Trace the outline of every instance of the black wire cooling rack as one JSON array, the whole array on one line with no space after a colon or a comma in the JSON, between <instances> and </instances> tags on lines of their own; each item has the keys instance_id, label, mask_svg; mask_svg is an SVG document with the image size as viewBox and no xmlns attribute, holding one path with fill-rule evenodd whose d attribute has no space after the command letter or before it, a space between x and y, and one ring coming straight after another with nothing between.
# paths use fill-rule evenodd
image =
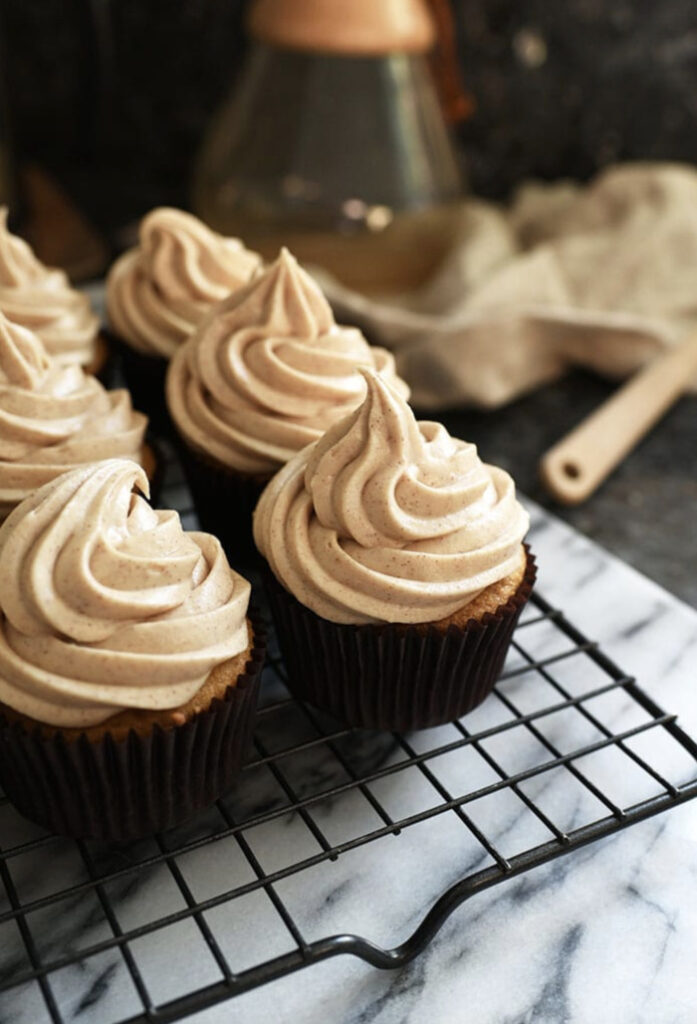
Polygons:
<instances>
[{"instance_id":1,"label":"black wire cooling rack","mask_svg":"<svg viewBox=\"0 0 697 1024\"><path fill-rule=\"evenodd\" d=\"M20 818L4 799L0 804L0 972L0 1002L20 999L31 1021L65 1021L99 1004L99 1021L174 1021L321 960L350 953L379 968L399 968L420 953L454 909L471 895L697 796L697 744L630 679L541 596L535 595L522 617L502 679L484 705L461 722L409 736L349 731L287 695L283 666L272 639L252 755L235 790L201 817L171 832L124 847L54 838ZM386 943L348 933L340 894L349 861L351 879L362 878L369 902L391 892L390 875L397 856L402 869L421 879L424 856L429 857L430 890L412 886L422 904L401 920L402 898L397 891L384 916L398 924ZM179 507L186 526L194 525L187 492L175 463L169 458L163 504ZM438 883L428 839L454 850L459 871Z\"/></svg>"}]
</instances>

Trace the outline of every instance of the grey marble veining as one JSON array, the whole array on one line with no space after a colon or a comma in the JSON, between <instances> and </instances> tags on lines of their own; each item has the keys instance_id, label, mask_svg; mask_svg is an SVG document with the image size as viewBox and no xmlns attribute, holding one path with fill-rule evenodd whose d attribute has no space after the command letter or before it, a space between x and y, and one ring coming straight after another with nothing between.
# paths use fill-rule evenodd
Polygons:
<instances>
[{"instance_id":1,"label":"grey marble veining","mask_svg":"<svg viewBox=\"0 0 697 1024\"><path fill-rule=\"evenodd\" d=\"M692 981L697 940L697 805L689 804L484 892L458 909L423 955L402 971L381 973L347 956L319 965L191 1017L198 1024L268 1021L351 1024L523 1024L589 1024L607 1020L623 1024L692 1024L697 1018L697 998ZM697 613L535 506L531 538L541 565L540 590L594 638L665 707L680 714L684 727L697 733ZM453 813L441 815L279 882L276 888L308 941L336 932L357 932L385 946L406 939L439 893L464 875L492 863L489 856ZM153 1001L164 1001L219 980L220 970L191 918L130 943ZM107 1024L137 1012L140 1004L119 951L111 949L51 976L51 990L64 1019ZM105 889L124 930L184 908L180 889L167 865L147 866L157 844L149 839L125 852L89 844L96 871L143 863L142 869L107 882ZM294 947L292 938L268 897L260 890L205 911L204 920L236 972ZM40 956L77 952L111 934L98 894L89 888L78 895L26 915ZM254 878L251 867L232 837L176 857L177 868L196 900L211 899ZM85 865L72 844L58 840L9 862L20 900L27 901L87 880ZM506 857L549 838L546 828L507 790L466 806L471 817ZM594 797L562 769L529 780L521 786L559 827L569 829L607 813ZM265 872L318 851L317 841L297 815L285 814L244 834ZM614 749L584 760L583 771L619 802L653 796L658 785ZM316 804L312 816L331 843L343 842L380 824L373 807L355 790L346 798ZM394 818L429 808L441 800L427 778L411 767L373 783L371 789ZM496 773L469 747L435 758L433 773L454 794L492 781ZM260 767L226 803L238 821L262 809L284 808L288 799L268 770ZM510 773L540 760L537 741L522 729L492 737L486 749ZM341 782L343 767L327 752L287 765L287 775L296 791ZM694 765L675 744L653 732L632 742L675 781L693 776ZM539 721L541 737L565 751L594 740L593 726L576 715L561 713ZM49 1019L35 983L1 997L1 1024L39 1024ZM360 769L400 762L406 754L390 737L368 737L341 752ZM619 690L591 702L598 718L619 730L639 723L644 713ZM553 674L571 693L586 692L607 679L594 678L587 658L558 661ZM525 713L551 699L525 672L508 678L503 691ZM521 629L521 642L539 658L559 653L564 644L557 630L543 622ZM27 961L13 921L0 927L0 976L18 972ZM0 809L1 844L8 847L41 832L7 808ZM170 841L190 840L223 827L215 809L183 827ZM466 720L471 729L484 729L505 718L506 708L493 697ZM408 737L416 752L450 741L452 725ZM284 726L288 742L302 739L309 724L290 715ZM513 651L506 670L515 673L524 659ZM261 738L270 747L279 739L270 726Z\"/></svg>"}]
</instances>

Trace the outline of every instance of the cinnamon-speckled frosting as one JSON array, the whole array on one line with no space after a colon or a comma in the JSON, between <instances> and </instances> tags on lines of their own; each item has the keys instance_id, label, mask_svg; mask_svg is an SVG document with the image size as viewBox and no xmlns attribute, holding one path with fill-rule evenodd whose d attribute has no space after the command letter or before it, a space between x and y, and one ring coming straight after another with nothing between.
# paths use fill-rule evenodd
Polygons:
<instances>
[{"instance_id":1,"label":"cinnamon-speckled frosting","mask_svg":"<svg viewBox=\"0 0 697 1024\"><path fill-rule=\"evenodd\" d=\"M0 522L24 498L39 487L75 466L110 457L123 456L140 459L147 418L132 409L130 395L126 390L107 391L96 378L86 374L79 365L63 365L48 356L38 336L22 326L12 323L0 312Z\"/></svg>"},{"instance_id":2,"label":"cinnamon-speckled frosting","mask_svg":"<svg viewBox=\"0 0 697 1024\"><path fill-rule=\"evenodd\" d=\"M13 321L34 331L41 339L49 354L64 364L90 364L94 358L99 322L91 308L87 296L72 288L66 275L61 269L44 267L24 240L11 234L7 227L7 208L1 207L0 212L0 311Z\"/></svg>"},{"instance_id":3,"label":"cinnamon-speckled frosting","mask_svg":"<svg viewBox=\"0 0 697 1024\"><path fill-rule=\"evenodd\" d=\"M134 487L148 494L148 481L142 469L130 460L113 459L75 470L43 487L18 507L0 528L0 559L3 569L0 606L0 701L22 714L57 727L75 728L93 726L126 709L164 710L180 706L193 698L213 668L244 651L249 643L246 616L251 586L230 567L218 540L209 534L184 532L176 511L154 511Z\"/></svg>"},{"instance_id":4,"label":"cinnamon-speckled frosting","mask_svg":"<svg viewBox=\"0 0 697 1024\"><path fill-rule=\"evenodd\" d=\"M167 382L167 403L175 424L186 441L224 466L250 475L270 475L359 404L365 394L365 384L357 369L360 365L373 368L389 379L402 395L408 396L408 386L396 375L393 357L386 350L370 346L358 329L336 325L331 309L316 283L284 248L275 263L242 290L213 309L170 363Z\"/></svg>"},{"instance_id":5,"label":"cinnamon-speckled frosting","mask_svg":"<svg viewBox=\"0 0 697 1024\"><path fill-rule=\"evenodd\" d=\"M261 263L261 257L246 248L239 240L222 236L214 232L194 216L176 209L158 208L146 216L140 224L139 246L130 250L117 260L108 275L106 298L110 326L124 341L145 354L169 359L211 307L248 282Z\"/></svg>"},{"instance_id":6,"label":"cinnamon-speckled frosting","mask_svg":"<svg viewBox=\"0 0 697 1024\"><path fill-rule=\"evenodd\" d=\"M516 499L513 480L504 470L481 463L474 445L451 437L441 424L417 421L405 400L378 375L364 370L368 394L358 410L331 428L317 444L300 453L275 476L263 493L254 515L254 540L280 582L302 603L324 618L339 623L399 622L410 623L438 621L461 609L486 588L518 570L525 555L521 544L529 525L529 517Z\"/></svg>"}]
</instances>

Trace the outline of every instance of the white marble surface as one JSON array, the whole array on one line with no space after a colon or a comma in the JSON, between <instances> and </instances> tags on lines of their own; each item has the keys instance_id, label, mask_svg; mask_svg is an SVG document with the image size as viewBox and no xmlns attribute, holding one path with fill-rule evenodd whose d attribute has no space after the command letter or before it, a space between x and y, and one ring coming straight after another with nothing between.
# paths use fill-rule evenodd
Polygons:
<instances>
[{"instance_id":1,"label":"white marble surface","mask_svg":"<svg viewBox=\"0 0 697 1024\"><path fill-rule=\"evenodd\" d=\"M688 804L480 894L457 909L422 957L400 972L380 972L349 957L336 958L191 1017L197 1024L292 1022L296 1024L476 1024L693 1024L697 1019L697 989L694 984L697 943L697 802ZM535 509L532 539L541 567L539 589L642 684L664 708L679 713L683 726L697 735L697 614L557 521ZM489 860L454 814L448 813L277 884L308 941L337 932L356 932L388 946L405 939L443 888ZM119 953L111 950L52 976L52 992L65 1019L105 1024L137 1012L140 1006ZM132 943L154 1002L218 980L221 976L192 919ZM266 896L259 892L206 913L206 922L236 971L293 948L291 939ZM53 957L111 935L96 897L90 894L33 914L27 919L41 954ZM124 930L184 905L170 872L163 866L110 883L109 892ZM178 858L178 866L197 900L213 896L253 876L233 838ZM84 867L70 844L57 841L50 849L11 862L14 882L24 900L84 878ZM506 856L549 837L543 826L506 796L467 807ZM558 825L569 828L604 811L561 768L553 778L528 782L527 789ZM286 817L245 834L267 872L319 849L298 817ZM372 786L394 817L431 806L440 799L423 775L411 767ZM354 794L349 799L318 805L314 817L332 843L380 824L368 803ZM628 794L651 796L656 786L608 753L585 765L586 772L620 800ZM453 793L489 781L493 773L471 750L458 750L432 766ZM37 1024L49 1019L36 984L0 997L0 1023ZM516 730L492 741L489 751L511 772L523 767L540 753ZM581 723L561 715L545 722L545 734L564 749L595 738ZM573 691L607 682L593 678L586 659L574 658L555 667L555 676ZM526 674L509 679L504 690L526 712L550 697ZM595 706L601 718L621 729L639 720L627 698L616 693ZM0 925L0 972L20 970L22 947L11 925ZM560 634L543 624L529 627L525 642L538 656L560 651ZM670 743L651 750L674 781L696 770ZM0 841L4 847L36 832L6 808L0 817ZM309 770L336 780L336 764L316 761L289 769L300 793ZM501 717L503 706L492 697L466 724L483 727ZM255 798L273 806L282 799L270 778L258 779ZM455 738L449 727L410 740L417 749ZM398 758L398 750L359 751L359 755ZM243 793L230 803L237 814L245 812ZM289 734L302 727L291 721Z\"/></svg>"}]
</instances>

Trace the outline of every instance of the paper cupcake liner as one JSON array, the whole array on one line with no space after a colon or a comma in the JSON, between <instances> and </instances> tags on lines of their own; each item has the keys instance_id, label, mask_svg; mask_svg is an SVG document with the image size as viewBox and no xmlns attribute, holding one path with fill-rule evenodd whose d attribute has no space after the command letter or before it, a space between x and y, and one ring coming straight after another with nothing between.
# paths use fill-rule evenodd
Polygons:
<instances>
[{"instance_id":1,"label":"paper cupcake liner","mask_svg":"<svg viewBox=\"0 0 697 1024\"><path fill-rule=\"evenodd\" d=\"M244 760L253 732L260 676L265 654L265 634L259 619L251 613L255 640L245 671L224 695L183 725L165 729L155 726L147 736L131 731L125 739L116 742L109 734L92 743L84 733L69 743L60 733L44 737L38 728L28 732L19 722L9 722L0 712L0 781L8 798L22 814L54 832L75 837L125 841L171 828L212 803L230 788Z\"/></svg>"},{"instance_id":2,"label":"paper cupcake liner","mask_svg":"<svg viewBox=\"0 0 697 1024\"><path fill-rule=\"evenodd\" d=\"M451 624L445 629L398 624L354 626L341 625L324 620L302 604L279 583L268 568L264 579L287 671L289 688L295 697L308 702L351 726L404 731L432 727L460 718L478 706L491 691L502 670L511 639L521 611L530 596L536 577L535 559L526 546L527 563L524 577L515 594L494 613L485 613L480 620L470 620L463 626Z\"/></svg>"},{"instance_id":3,"label":"paper cupcake liner","mask_svg":"<svg viewBox=\"0 0 697 1024\"><path fill-rule=\"evenodd\" d=\"M233 567L254 568L260 564L260 556L253 541L252 518L254 510L267 481L261 478L249 476L214 464L179 440L177 448L202 529L217 536L221 542Z\"/></svg>"},{"instance_id":4,"label":"paper cupcake liner","mask_svg":"<svg viewBox=\"0 0 697 1024\"><path fill-rule=\"evenodd\" d=\"M172 434L172 426L165 398L165 380L169 361L159 356L149 356L137 351L113 333L107 333L111 345L119 357L127 388L131 392L133 407L148 415L151 427L158 433L168 437Z\"/></svg>"}]
</instances>

